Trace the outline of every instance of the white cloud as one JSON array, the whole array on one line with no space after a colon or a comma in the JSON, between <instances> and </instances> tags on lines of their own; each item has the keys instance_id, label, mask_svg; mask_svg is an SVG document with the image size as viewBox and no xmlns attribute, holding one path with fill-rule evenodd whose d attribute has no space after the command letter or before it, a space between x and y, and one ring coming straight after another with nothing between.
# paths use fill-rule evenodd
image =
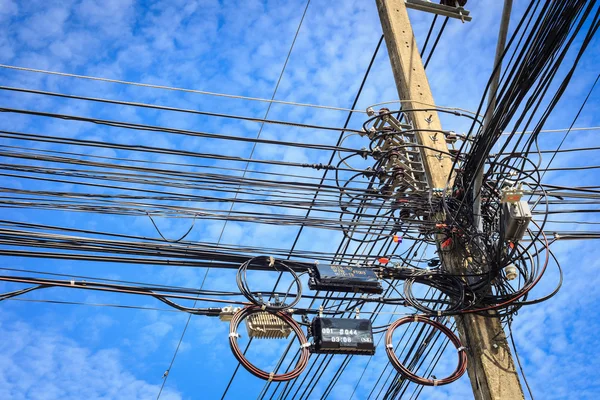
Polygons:
<instances>
[{"instance_id":1,"label":"white cloud","mask_svg":"<svg viewBox=\"0 0 600 400\"><path fill-rule=\"evenodd\" d=\"M0 45L4 62L17 55L18 65L77 72L78 67L93 75L128 79L229 93L270 98L305 2L252 1L150 2L143 8L130 1L84 0L58 11L42 9L42 3L0 0L0 22L18 14L27 24L14 19ZM178 342L187 315L144 314L155 318L143 321L139 329L130 329L120 350L91 350L57 333L39 333L30 325L16 322L1 325L0 398L81 398L116 397L110 386L135 389L122 398L155 397L158 388L135 377L124 366L132 358L146 356L154 371L165 369ZM315 2L311 4L276 98L348 107L381 33L373 1L338 2ZM589 261L580 266L570 262L577 274L569 272L562 297L521 312L514 325L534 390L543 393L543 398L567 398L569 385L581 390L571 395L585 398L585 369L591 365L583 348L597 348L593 328L586 322L595 318L597 265ZM481 95L482 85L491 69L499 4L476 6L473 24L450 21L428 71L435 97L439 104L473 107ZM57 90L239 114L264 115L265 105L193 95L99 83L20 74L18 81L21 86L59 86ZM227 347L226 326L215 320L194 316L169 381L182 386L191 383L178 375L193 365L195 372L209 374L224 385L223 372L236 364ZM248 155L251 145L177 137L104 128L87 129L87 125L64 121L43 126L48 133L116 141L241 156ZM153 117L160 125L184 127L254 137L258 124L240 124L165 113L136 112L131 108L107 108L62 102L58 106L73 114L111 115L112 119L147 122ZM161 268L104 266L93 274L199 287L206 270L174 267ZM245 223L228 223L224 237L226 242L282 247L293 240L299 227L269 226ZM67 225L158 237L146 217L135 219L85 215L59 221ZM382 47L358 107L397 97L385 51ZM275 105L269 114L280 119L336 125L343 123L344 114ZM332 143L338 133L264 127L263 137L315 143ZM258 145L254 157L309 162L323 162L323 152ZM341 236L338 232L306 228L297 248L312 250L334 251ZM467 398L471 395L467 377L445 388L425 388L424 398ZM198 221L190 237L202 241L217 241L223 221ZM358 399L374 384L387 360L381 346L359 389ZM235 289L234 271L211 270L205 288ZM349 397L348 382L361 372L364 359L353 361L331 396L345 399ZM118 322L106 318L97 320L87 331L100 344ZM157 220L167 237L176 237L192 221ZM422 39L428 28L431 16L413 12L415 29ZM294 173L316 172L284 167L259 168L263 170ZM54 103L23 102L55 112ZM10 128L37 126L10 118ZM578 252L564 253L563 260L579 260ZM341 359L337 357L324 376L331 376ZM183 161L177 156L149 156L170 161ZM249 378L251 390L263 383ZM469 51L455 45L469 40ZM129 298L115 296L115 302L127 302ZM95 154L117 155L113 149ZM79 271L83 265L73 263L72 271ZM231 167L243 167L244 163L227 163ZM584 146L593 135L581 139ZM85 386L100 388L90 392ZM227 203L213 207L229 208ZM576 312L564 306L567 301ZM322 380L319 389L329 383ZM361 118L352 119L357 126Z\"/></svg>"},{"instance_id":2,"label":"white cloud","mask_svg":"<svg viewBox=\"0 0 600 400\"><path fill-rule=\"evenodd\" d=\"M122 399L126 400L155 398L160 387L139 379L122 364L120 351L115 349L105 349L93 350L82 347L73 340L39 326L35 327L12 316L8 318L3 314L0 324L3 339L0 343L0 398L16 400L25 399L37 400L72 399ZM180 394L172 390L166 390L160 398L173 400L181 399Z\"/></svg>"},{"instance_id":3,"label":"white cloud","mask_svg":"<svg viewBox=\"0 0 600 400\"><path fill-rule=\"evenodd\" d=\"M18 7L17 3L13 0L0 0L0 22L1 22L5 19L17 14L18 12Z\"/></svg>"},{"instance_id":4,"label":"white cloud","mask_svg":"<svg viewBox=\"0 0 600 400\"><path fill-rule=\"evenodd\" d=\"M51 9L41 10L26 20L19 31L20 38L30 46L37 48L43 46L48 39L59 36L63 34L63 28L66 21L69 16L69 11L64 8L53 8Z\"/></svg>"}]
</instances>

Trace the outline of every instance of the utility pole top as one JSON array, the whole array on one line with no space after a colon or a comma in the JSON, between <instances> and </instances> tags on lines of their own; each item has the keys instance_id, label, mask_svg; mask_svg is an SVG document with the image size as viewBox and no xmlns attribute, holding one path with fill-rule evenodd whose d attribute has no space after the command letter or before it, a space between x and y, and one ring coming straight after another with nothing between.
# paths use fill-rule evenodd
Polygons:
<instances>
[{"instance_id":1,"label":"utility pole top","mask_svg":"<svg viewBox=\"0 0 600 400\"><path fill-rule=\"evenodd\" d=\"M402 102L402 108L406 110L414 110L407 113L415 130L420 143L423 147L423 158L430 188L445 188L452 166L452 160L448 152L448 148L442 131L441 124L419 52L407 12L404 0L376 0L377 5L391 64L399 95Z\"/></svg>"}]
</instances>

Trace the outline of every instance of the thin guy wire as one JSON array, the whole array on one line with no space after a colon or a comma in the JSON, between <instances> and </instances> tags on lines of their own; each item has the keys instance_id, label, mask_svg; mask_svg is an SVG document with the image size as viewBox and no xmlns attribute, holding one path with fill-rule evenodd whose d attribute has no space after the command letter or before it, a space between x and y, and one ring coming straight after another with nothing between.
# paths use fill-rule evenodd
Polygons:
<instances>
[{"instance_id":1,"label":"thin guy wire","mask_svg":"<svg viewBox=\"0 0 600 400\"><path fill-rule=\"evenodd\" d=\"M272 96L265 114L264 119L267 118L275 97L284 73L299 32L307 10L311 0L308 0L303 14L289 50ZM182 341L192 316L191 313L188 318L169 368L167 371L170 371L177 354ZM228 220L226 220L223 225L217 244L219 244L223 236ZM169 374L168 373L163 381L157 400L159 399ZM229 212L230 214L233 209L238 193L237 191L236 193L230 207ZM257 143L255 142L248 158L251 159L256 148ZM261 134L264 126L264 122L262 122L257 135L257 139ZM245 177L250 163L248 160L242 177ZM202 289L210 268L208 268L206 272L200 289ZM239 362L236 369L239 368ZM194 306L195 308L196 303L195 301Z\"/></svg>"},{"instance_id":2,"label":"thin guy wire","mask_svg":"<svg viewBox=\"0 0 600 400\"><path fill-rule=\"evenodd\" d=\"M277 82L272 96L271 101L275 98L281 81L295 44L301 28L309 6L311 0L308 0L304 9L301 19L299 23L289 50ZM238 362L229 382L222 395L220 399L224 399L233 381L240 366L240 363ZM264 118L265 120L268 116L269 112L273 103L270 101ZM258 133L259 137L264 126L264 123L262 123ZM252 150L250 157L251 158L254 151L257 143L255 143ZM245 350L249 348L249 343ZM232 206L233 209L233 203Z\"/></svg>"},{"instance_id":3,"label":"thin guy wire","mask_svg":"<svg viewBox=\"0 0 600 400\"><path fill-rule=\"evenodd\" d=\"M266 102L270 104L274 103L288 105L323 109L348 112L353 112L366 113L366 111L360 110L354 110L345 108L330 106L316 105L312 104L278 100L244 96L219 93L192 89L181 88L162 85L151 84L128 81L115 79L76 74L37 69L4 64L0 64L0 68L39 73L67 77L85 79L113 83L123 84L135 86L183 92L214 96L253 101Z\"/></svg>"}]
</instances>

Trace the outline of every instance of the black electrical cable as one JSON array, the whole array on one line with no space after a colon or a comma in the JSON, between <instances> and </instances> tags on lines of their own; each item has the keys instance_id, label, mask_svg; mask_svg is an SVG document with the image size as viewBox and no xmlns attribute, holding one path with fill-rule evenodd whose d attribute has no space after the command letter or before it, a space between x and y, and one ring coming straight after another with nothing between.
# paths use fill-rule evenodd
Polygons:
<instances>
[{"instance_id":1,"label":"black electrical cable","mask_svg":"<svg viewBox=\"0 0 600 400\"><path fill-rule=\"evenodd\" d=\"M122 101L84 96L72 95L62 93L38 90L5 86L0 86L0 90L40 95L101 103L145 108L163 111L168 111L192 114L214 117L249 121L264 124L264 123L303 128L332 131L339 131L341 128L300 123L288 121L271 120L267 119L211 112L187 109L135 102Z\"/></svg>"},{"instance_id":2,"label":"black electrical cable","mask_svg":"<svg viewBox=\"0 0 600 400\"><path fill-rule=\"evenodd\" d=\"M270 257L256 257L241 264L236 275L236 282L241 293L254 305L264 310L271 312L276 312L285 310L293 307L301 300L302 294L302 285L298 276L294 270L284 262ZM252 263L264 263L266 267L272 268L275 271L281 271L290 273L293 279L293 283L296 287L296 293L294 297L289 303L285 303L287 296L279 303L272 303L256 296L249 288L247 280L247 272L248 266Z\"/></svg>"}]
</instances>

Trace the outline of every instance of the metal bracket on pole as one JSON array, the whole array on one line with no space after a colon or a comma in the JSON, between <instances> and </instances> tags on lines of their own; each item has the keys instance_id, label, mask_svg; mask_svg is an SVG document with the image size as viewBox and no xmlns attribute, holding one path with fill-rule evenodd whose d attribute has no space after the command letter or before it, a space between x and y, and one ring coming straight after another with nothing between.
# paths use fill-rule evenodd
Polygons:
<instances>
[{"instance_id":1,"label":"metal bracket on pole","mask_svg":"<svg viewBox=\"0 0 600 400\"><path fill-rule=\"evenodd\" d=\"M385 108L380 111L378 118L372 121L372 127L369 131L368 137L373 141L372 146L387 154L384 168L391 173L379 178L381 187L389 188L394 193L392 197L401 196L413 192L423 192L429 189L424 164L414 127L410 124L401 122Z\"/></svg>"},{"instance_id":2,"label":"metal bracket on pole","mask_svg":"<svg viewBox=\"0 0 600 400\"><path fill-rule=\"evenodd\" d=\"M455 7L438 4L432 2L428 0L405 0L406 7L408 8L432 13L447 17L459 19L464 22L467 21L471 21L473 18L469 16L470 12L462 7L460 6Z\"/></svg>"}]
</instances>

